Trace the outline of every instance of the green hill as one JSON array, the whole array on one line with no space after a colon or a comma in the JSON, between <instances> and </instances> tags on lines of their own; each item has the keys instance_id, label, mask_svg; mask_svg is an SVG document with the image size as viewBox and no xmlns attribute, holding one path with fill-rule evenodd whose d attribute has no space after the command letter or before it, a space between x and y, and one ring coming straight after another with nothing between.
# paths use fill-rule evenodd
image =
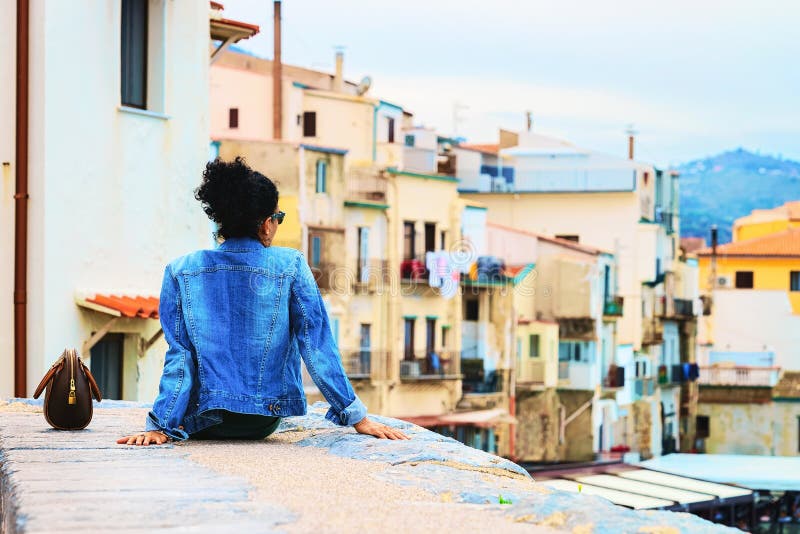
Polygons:
<instances>
[{"instance_id":1,"label":"green hill","mask_svg":"<svg viewBox=\"0 0 800 534\"><path fill-rule=\"evenodd\" d=\"M754 209L767 209L776 207L790 200L800 200L800 163L771 156L758 154L740 148L714 156L685 163L676 168L680 171L681 233L684 237L705 237L708 241L711 225L718 225L720 243L731 241L731 227L734 220L749 213Z\"/></svg>"}]
</instances>

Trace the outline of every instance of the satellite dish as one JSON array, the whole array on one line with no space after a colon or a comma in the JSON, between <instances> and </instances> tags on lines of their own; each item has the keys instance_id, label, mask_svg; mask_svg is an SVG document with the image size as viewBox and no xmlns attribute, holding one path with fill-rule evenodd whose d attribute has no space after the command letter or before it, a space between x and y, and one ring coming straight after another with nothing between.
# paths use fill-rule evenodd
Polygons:
<instances>
[{"instance_id":1,"label":"satellite dish","mask_svg":"<svg viewBox=\"0 0 800 534\"><path fill-rule=\"evenodd\" d=\"M371 87L372 81L371 77L365 76L361 80L356 89L358 95L360 96L365 94L369 89Z\"/></svg>"}]
</instances>

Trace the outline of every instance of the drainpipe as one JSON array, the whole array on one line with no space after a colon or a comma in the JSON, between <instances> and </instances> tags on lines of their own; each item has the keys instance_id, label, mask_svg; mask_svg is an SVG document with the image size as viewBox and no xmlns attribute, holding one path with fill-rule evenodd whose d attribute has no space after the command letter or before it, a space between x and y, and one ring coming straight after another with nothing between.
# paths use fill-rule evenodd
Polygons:
<instances>
[{"instance_id":1,"label":"drainpipe","mask_svg":"<svg viewBox=\"0 0 800 534\"><path fill-rule=\"evenodd\" d=\"M29 0L17 0L16 41L16 144L15 165L15 261L14 284L14 364L15 397L27 397L27 375L26 371L27 361L27 275L28 175L28 127L29 115L28 111L29 61Z\"/></svg>"},{"instance_id":2,"label":"drainpipe","mask_svg":"<svg viewBox=\"0 0 800 534\"><path fill-rule=\"evenodd\" d=\"M281 47L281 4L280 0L275 0L273 5L274 31L274 54L272 66L273 96L273 139L278 140L282 139L282 70Z\"/></svg>"}]
</instances>

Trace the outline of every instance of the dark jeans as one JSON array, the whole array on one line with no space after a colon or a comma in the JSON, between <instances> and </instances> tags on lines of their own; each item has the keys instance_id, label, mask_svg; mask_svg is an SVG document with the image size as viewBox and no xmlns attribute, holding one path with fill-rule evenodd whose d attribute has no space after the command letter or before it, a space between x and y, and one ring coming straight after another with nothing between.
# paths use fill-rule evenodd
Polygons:
<instances>
[{"instance_id":1,"label":"dark jeans","mask_svg":"<svg viewBox=\"0 0 800 534\"><path fill-rule=\"evenodd\" d=\"M281 419L277 417L249 414L243 414L220 410L219 414L223 419L222 423L217 424L190 435L190 439L211 440L262 440L276 431Z\"/></svg>"}]
</instances>

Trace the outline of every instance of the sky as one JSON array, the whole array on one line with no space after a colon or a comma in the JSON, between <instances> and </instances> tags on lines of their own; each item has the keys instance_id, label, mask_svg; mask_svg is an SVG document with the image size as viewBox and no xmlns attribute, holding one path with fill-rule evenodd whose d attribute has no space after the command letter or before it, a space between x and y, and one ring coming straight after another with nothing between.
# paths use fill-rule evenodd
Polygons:
<instances>
[{"instance_id":1,"label":"sky","mask_svg":"<svg viewBox=\"0 0 800 534\"><path fill-rule=\"evenodd\" d=\"M673 165L739 147L800 161L800 75L799 0L403 0L284 0L282 4L282 46L283 62L333 73L335 46L344 47L344 77L357 81L368 75L373 81L369 94L396 103L414 113L415 123L435 128L443 134L465 136L469 142L496 142L498 128L525 129L525 111L532 112L534 131L561 137L586 147L621 156L627 155L627 128L637 131L636 158L661 165ZM238 45L264 58L273 56L272 1L266 0L224 0L224 16L261 25L261 34Z\"/></svg>"}]
</instances>

